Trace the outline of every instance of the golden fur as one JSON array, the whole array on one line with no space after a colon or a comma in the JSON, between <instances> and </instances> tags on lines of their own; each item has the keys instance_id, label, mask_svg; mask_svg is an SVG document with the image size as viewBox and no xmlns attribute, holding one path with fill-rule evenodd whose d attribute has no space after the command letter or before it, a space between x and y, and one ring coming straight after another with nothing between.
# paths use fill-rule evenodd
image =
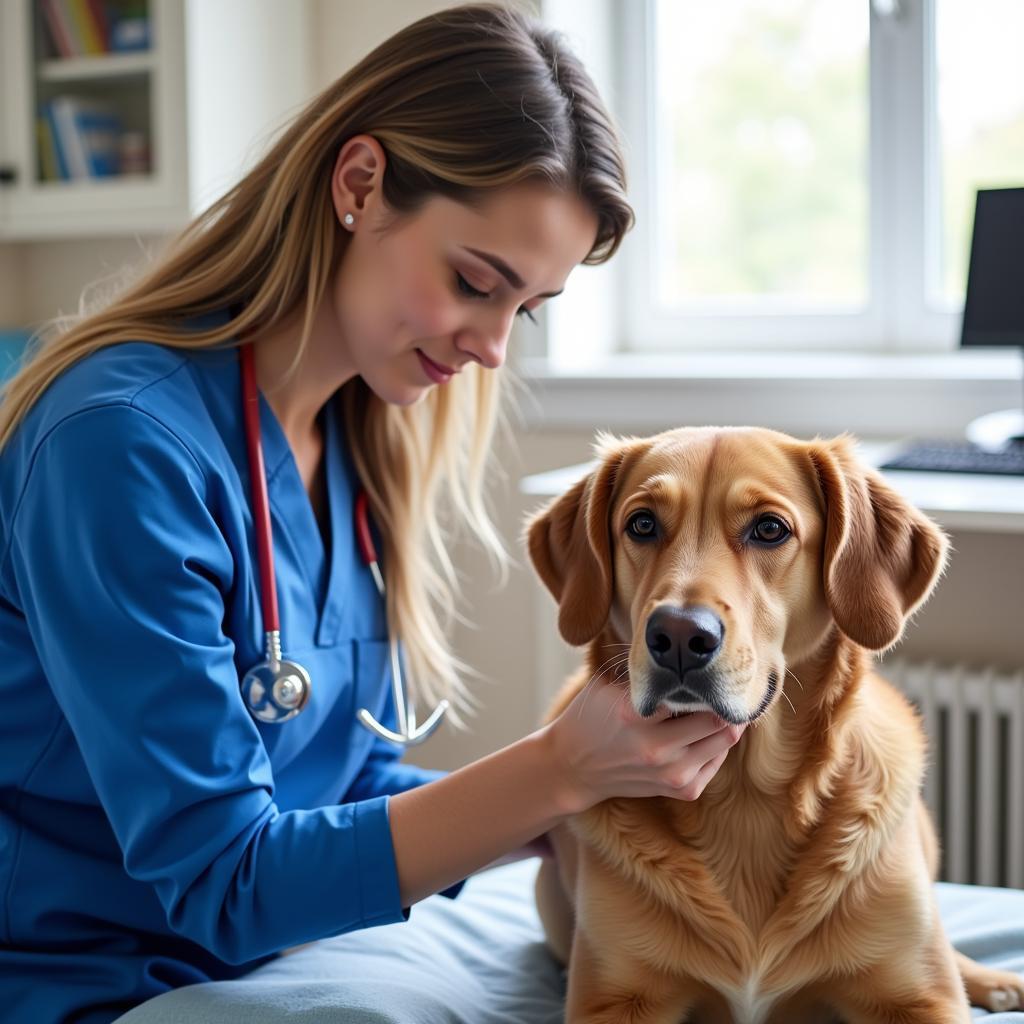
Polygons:
<instances>
[{"instance_id":1,"label":"golden fur","mask_svg":"<svg viewBox=\"0 0 1024 1024\"><path fill-rule=\"evenodd\" d=\"M672 430L649 439L602 440L598 468L530 520L527 540L534 566L559 603L559 628L569 643L588 644L585 665L564 687L547 716L554 719L591 680L619 686L638 710L653 713L656 669L644 639L651 612L666 605L712 608L725 629L713 662L719 714L751 723L699 799L612 799L572 818L552 834L557 860L544 862L537 880L538 906L552 952L569 966L567 1022L650 1024L826 1024L959 1024L970 1019L968 1000L997 1010L1024 1004L1024 978L982 967L955 953L942 930L931 889L939 861L935 834L919 796L925 765L925 739L913 708L872 669L870 652L892 647L943 571L949 545L940 530L856 458L850 437L803 442L766 429L704 428ZM793 534L776 547L751 542L750 525L768 512L783 520ZM657 538L639 543L624 527L640 508L654 514Z\"/></svg>"}]
</instances>

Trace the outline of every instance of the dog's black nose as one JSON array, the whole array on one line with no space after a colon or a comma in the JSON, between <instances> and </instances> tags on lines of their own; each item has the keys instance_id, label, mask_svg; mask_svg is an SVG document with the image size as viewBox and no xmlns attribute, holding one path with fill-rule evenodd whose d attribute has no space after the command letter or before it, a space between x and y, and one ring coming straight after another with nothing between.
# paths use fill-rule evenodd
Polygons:
<instances>
[{"instance_id":1,"label":"dog's black nose","mask_svg":"<svg viewBox=\"0 0 1024 1024\"><path fill-rule=\"evenodd\" d=\"M646 642L650 653L656 664L674 672L681 678L687 670L705 666L714 658L720 648L723 638L724 628L718 616L708 608L698 606L686 608L671 606L662 606L652 613L646 625Z\"/></svg>"}]
</instances>

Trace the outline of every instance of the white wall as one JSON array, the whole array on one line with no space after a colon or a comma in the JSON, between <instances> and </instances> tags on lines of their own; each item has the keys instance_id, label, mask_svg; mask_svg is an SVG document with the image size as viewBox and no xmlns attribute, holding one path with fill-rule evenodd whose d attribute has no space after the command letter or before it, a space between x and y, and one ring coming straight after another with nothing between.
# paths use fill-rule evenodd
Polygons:
<instances>
[{"instance_id":1,"label":"white wall","mask_svg":"<svg viewBox=\"0 0 1024 1024\"><path fill-rule=\"evenodd\" d=\"M26 317L23 299L25 284L22 262L19 258L18 247L0 245L0 329L17 327L23 323Z\"/></svg>"},{"instance_id":2,"label":"white wall","mask_svg":"<svg viewBox=\"0 0 1024 1024\"><path fill-rule=\"evenodd\" d=\"M378 44L405 26L425 15L452 6L447 0L388 0L384 3L367 4L356 0L310 0L313 6L313 20L316 27L314 55L314 88L325 88Z\"/></svg>"},{"instance_id":3,"label":"white wall","mask_svg":"<svg viewBox=\"0 0 1024 1024\"><path fill-rule=\"evenodd\" d=\"M267 0L187 0L186 33L190 192L192 214L200 212L232 186L268 147L275 135L315 92L314 74L309 59L314 30L314 7L308 2Z\"/></svg>"}]
</instances>

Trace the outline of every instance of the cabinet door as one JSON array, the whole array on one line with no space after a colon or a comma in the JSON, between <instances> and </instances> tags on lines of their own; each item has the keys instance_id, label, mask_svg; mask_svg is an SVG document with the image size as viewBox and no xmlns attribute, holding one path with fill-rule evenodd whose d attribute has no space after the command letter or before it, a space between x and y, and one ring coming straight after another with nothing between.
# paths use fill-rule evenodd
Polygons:
<instances>
[{"instance_id":1,"label":"cabinet door","mask_svg":"<svg viewBox=\"0 0 1024 1024\"><path fill-rule=\"evenodd\" d=\"M11 67L15 46L15 4L0 4L0 237L9 211L10 199L18 174L18 162L13 151L12 135L10 125L9 107L13 104L13 88L14 78Z\"/></svg>"},{"instance_id":2,"label":"cabinet door","mask_svg":"<svg viewBox=\"0 0 1024 1024\"><path fill-rule=\"evenodd\" d=\"M0 190L0 237L15 239L156 233L178 230L188 220L188 205L183 4L178 0L146 0L147 19L140 37L149 44L133 50L95 52L96 33L91 47L83 46L81 33L69 44L66 35L62 53L50 18L54 9L67 13L72 5L50 5L48 12L39 0L6 0L0 7L3 18L3 73L4 163L12 167L15 181ZM83 141L98 122L102 127L103 147ZM131 135L136 156L128 165L126 136ZM93 118L88 130L84 118Z\"/></svg>"}]
</instances>

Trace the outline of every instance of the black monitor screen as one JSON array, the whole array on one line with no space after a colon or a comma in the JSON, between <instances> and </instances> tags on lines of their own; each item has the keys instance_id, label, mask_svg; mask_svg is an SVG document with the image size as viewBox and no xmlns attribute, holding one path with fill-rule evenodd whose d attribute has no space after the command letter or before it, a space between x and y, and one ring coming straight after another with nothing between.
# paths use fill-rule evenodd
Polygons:
<instances>
[{"instance_id":1,"label":"black monitor screen","mask_svg":"<svg viewBox=\"0 0 1024 1024\"><path fill-rule=\"evenodd\" d=\"M961 346L1024 346L1024 187L978 190L977 195L961 336Z\"/></svg>"}]
</instances>

